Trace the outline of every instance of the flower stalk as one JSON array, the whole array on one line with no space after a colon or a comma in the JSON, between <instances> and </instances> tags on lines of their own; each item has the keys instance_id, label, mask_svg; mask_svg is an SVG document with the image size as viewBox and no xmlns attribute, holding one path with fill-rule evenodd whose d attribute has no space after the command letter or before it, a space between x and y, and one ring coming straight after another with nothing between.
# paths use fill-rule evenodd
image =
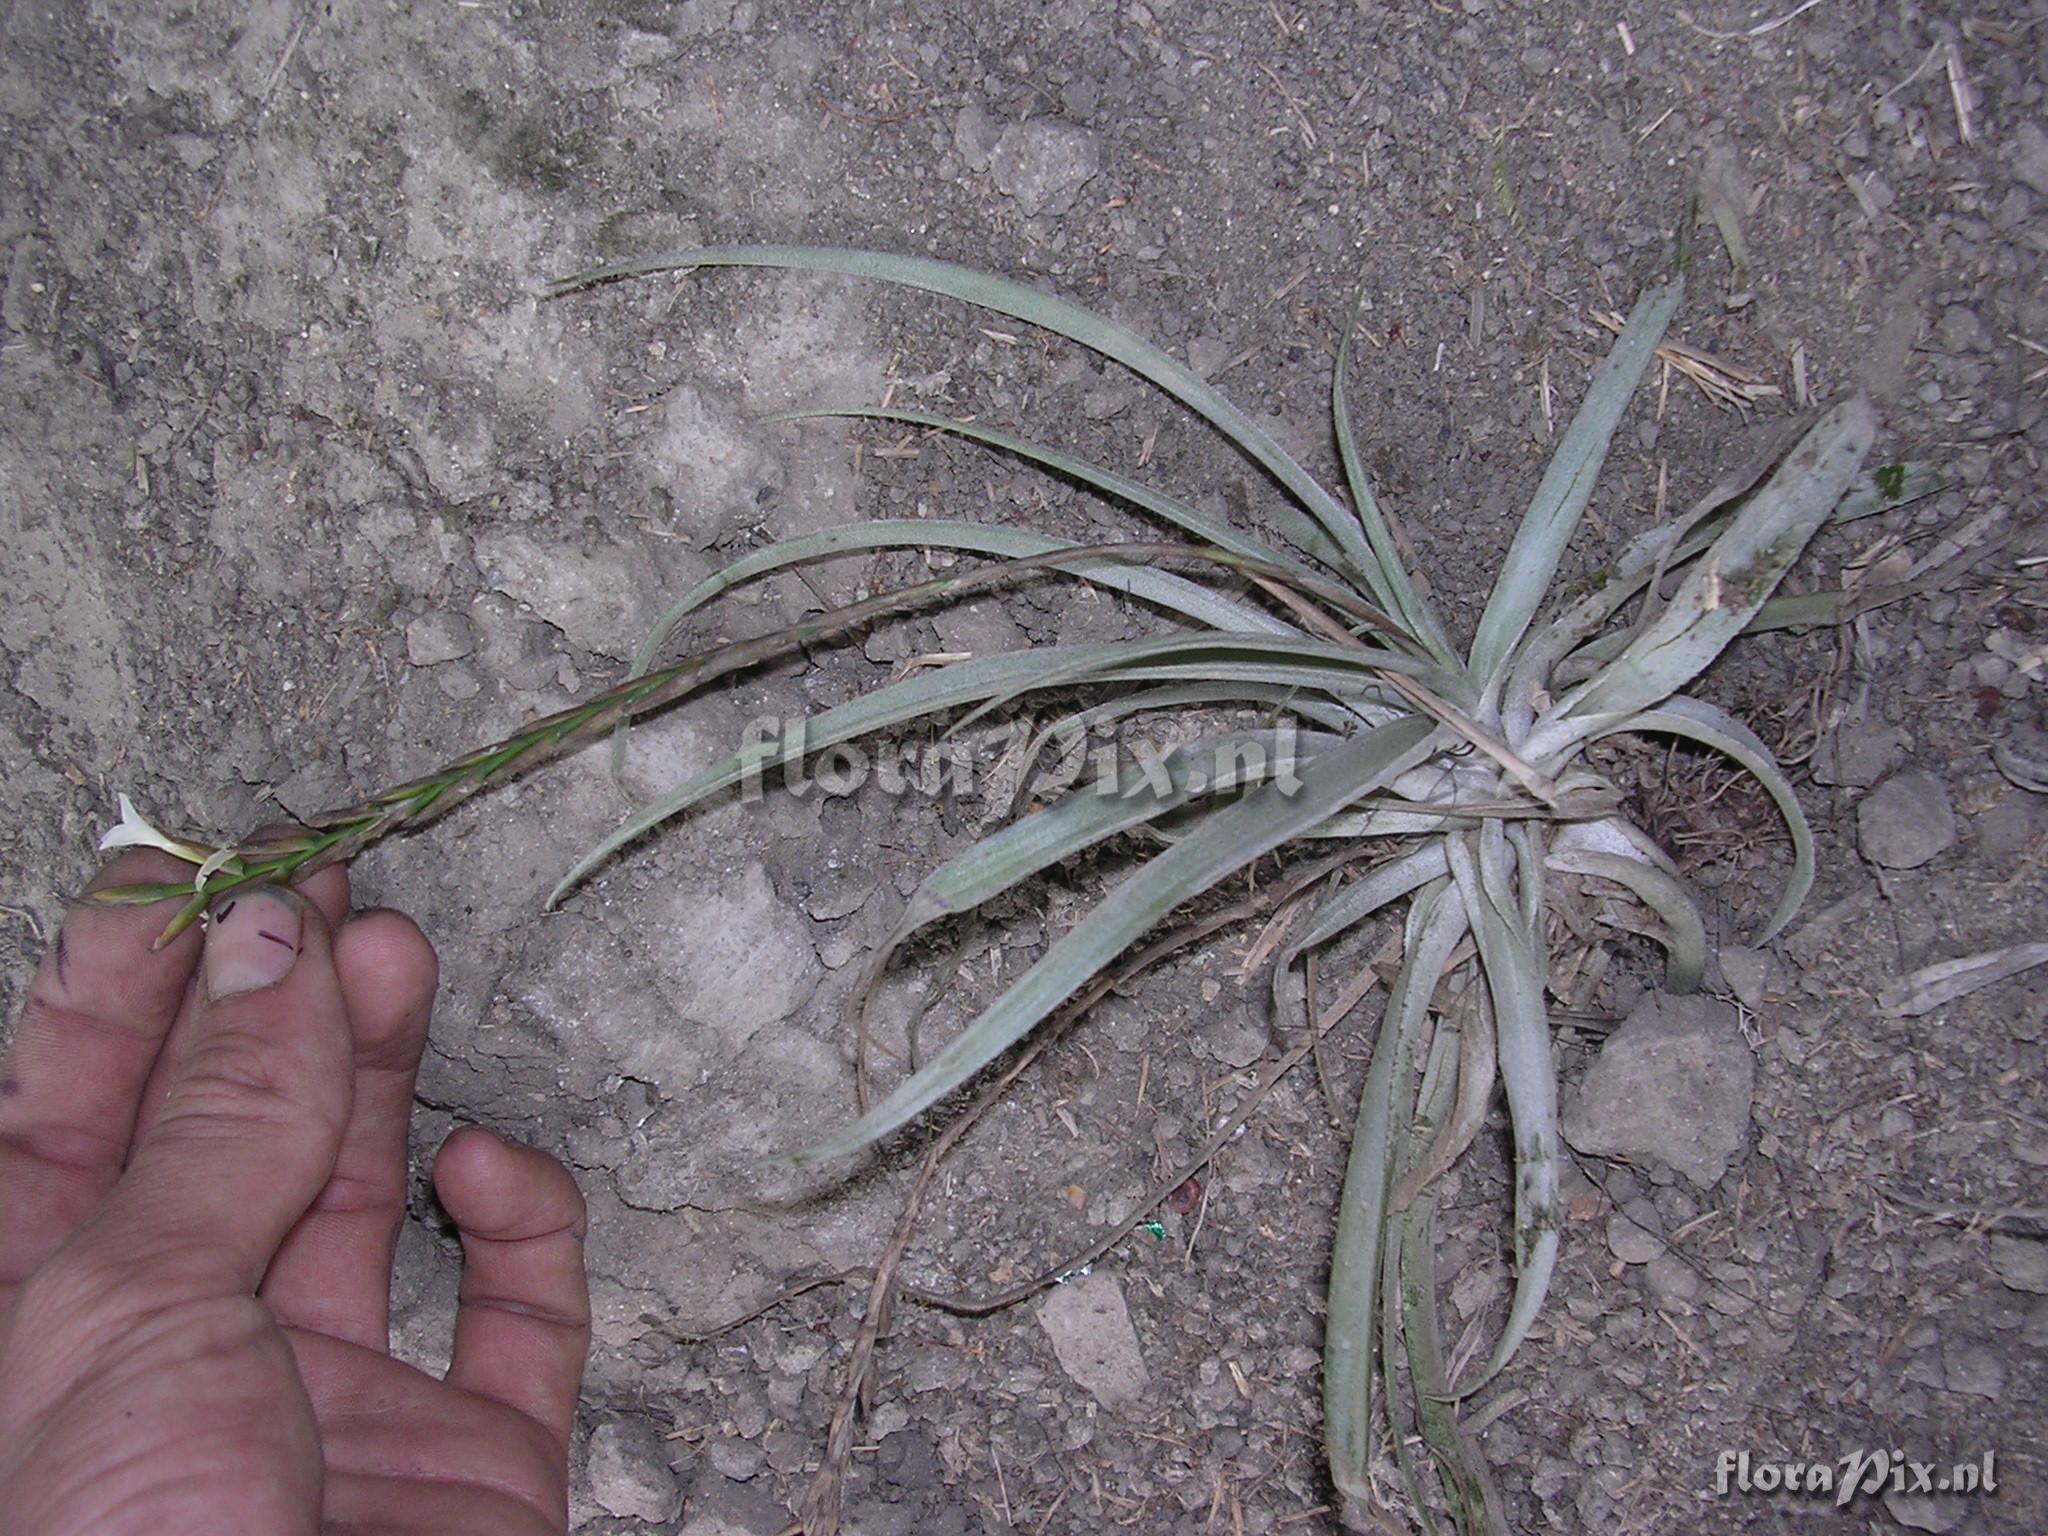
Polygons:
<instances>
[{"instance_id":1,"label":"flower stalk","mask_svg":"<svg viewBox=\"0 0 2048 1536\"><path fill-rule=\"evenodd\" d=\"M300 818L297 830L220 847L164 834L139 814L126 794L119 795L121 821L100 840L100 850L153 846L200 867L193 882L149 882L100 888L85 898L99 904L143 904L186 898L152 946L165 947L221 898L250 885L286 882L348 859L395 832L425 824L488 789L600 739L630 720L672 704L706 685L810 644L931 603L956 601L967 595L1062 567L1105 560L1143 565L1186 560L1221 567L1257 584L1284 587L1303 601L1324 601L1357 625L1409 642L1407 631L1377 607L1333 586L1250 556L1176 543L1117 543L1070 547L942 577L893 590L757 637L710 647L663 668L632 677L582 704L550 714L492 745L470 752L434 771L354 804Z\"/></svg>"}]
</instances>

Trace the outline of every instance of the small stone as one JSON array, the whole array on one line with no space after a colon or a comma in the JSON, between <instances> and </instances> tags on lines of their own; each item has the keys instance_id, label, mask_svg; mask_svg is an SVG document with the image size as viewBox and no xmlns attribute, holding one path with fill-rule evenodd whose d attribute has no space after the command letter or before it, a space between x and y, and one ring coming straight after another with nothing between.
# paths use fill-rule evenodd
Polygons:
<instances>
[{"instance_id":1,"label":"small stone","mask_svg":"<svg viewBox=\"0 0 2048 1536\"><path fill-rule=\"evenodd\" d=\"M645 1420L631 1419L602 1423L591 1433L586 1476L593 1499L609 1514L659 1524L677 1519L682 1509L682 1491L668 1463L662 1440Z\"/></svg>"},{"instance_id":2,"label":"small stone","mask_svg":"<svg viewBox=\"0 0 2048 1536\"><path fill-rule=\"evenodd\" d=\"M1063 214L1072 207L1081 189L1101 172L1100 135L1077 125L1050 119L1037 119L1006 128L992 151L989 164L994 185L1001 192L1016 199L1023 215Z\"/></svg>"},{"instance_id":3,"label":"small stone","mask_svg":"<svg viewBox=\"0 0 2048 1536\"><path fill-rule=\"evenodd\" d=\"M1667 1251L1651 1258L1645 1266L1643 1278L1648 1290L1663 1304L1690 1304L1699 1296L1703 1281L1695 1266L1676 1255Z\"/></svg>"},{"instance_id":4,"label":"small stone","mask_svg":"<svg viewBox=\"0 0 2048 1536\"><path fill-rule=\"evenodd\" d=\"M2014 175L2038 193L2048 197L2048 132L2038 123L2027 121L2018 125L2012 140L2011 161Z\"/></svg>"},{"instance_id":5,"label":"small stone","mask_svg":"<svg viewBox=\"0 0 2048 1536\"><path fill-rule=\"evenodd\" d=\"M1893 775L1863 800L1858 809L1859 846L1865 857L1884 868L1918 869L1954 845L1957 837L1955 819L1947 787L1938 777L1918 769Z\"/></svg>"},{"instance_id":6,"label":"small stone","mask_svg":"<svg viewBox=\"0 0 2048 1536\"><path fill-rule=\"evenodd\" d=\"M808 1437L791 1429L775 1429L765 1435L762 1442L769 1466L778 1473L789 1474L800 1470L805 1464L810 1452Z\"/></svg>"},{"instance_id":7,"label":"small stone","mask_svg":"<svg viewBox=\"0 0 2048 1536\"><path fill-rule=\"evenodd\" d=\"M1660 1223L1654 1207L1646 1200L1629 1201L1628 1206L1611 1214L1607 1224L1607 1241L1615 1256L1626 1264L1645 1264L1665 1253L1666 1245L1659 1232Z\"/></svg>"},{"instance_id":8,"label":"small stone","mask_svg":"<svg viewBox=\"0 0 2048 1536\"><path fill-rule=\"evenodd\" d=\"M970 1375L966 1359L959 1351L947 1346L934 1344L919 1349L912 1354L903 1371L902 1385L911 1392L921 1392L956 1390L965 1384Z\"/></svg>"},{"instance_id":9,"label":"small stone","mask_svg":"<svg viewBox=\"0 0 2048 1536\"><path fill-rule=\"evenodd\" d=\"M431 675L446 697L457 702L464 702L477 696L482 690L482 682L473 668L464 662L437 667Z\"/></svg>"},{"instance_id":10,"label":"small stone","mask_svg":"<svg viewBox=\"0 0 2048 1536\"><path fill-rule=\"evenodd\" d=\"M1063 1371L1107 1408L1116 1408L1139 1398L1150 1381L1120 1284L1107 1272L1095 1272L1054 1289L1037 1313Z\"/></svg>"},{"instance_id":11,"label":"small stone","mask_svg":"<svg viewBox=\"0 0 2048 1536\"><path fill-rule=\"evenodd\" d=\"M1732 1007L1704 996L1674 997L1647 993L1608 1040L1571 1097L1560 1123L1565 1140L1581 1153L1665 1164L1703 1188L1715 1184L1746 1144L1756 1068Z\"/></svg>"},{"instance_id":12,"label":"small stone","mask_svg":"<svg viewBox=\"0 0 2048 1536\"><path fill-rule=\"evenodd\" d=\"M1265 1030L1247 1022L1225 1018L1202 1025L1196 1033L1201 1043L1222 1065L1241 1070L1260 1060L1268 1050L1269 1038Z\"/></svg>"},{"instance_id":13,"label":"small stone","mask_svg":"<svg viewBox=\"0 0 2048 1536\"><path fill-rule=\"evenodd\" d=\"M1996 1400L2004 1394L2007 1377L2005 1358L1998 1350L1986 1344L1975 1342L1955 1342L1944 1346L1942 1353L1943 1372L1948 1390Z\"/></svg>"},{"instance_id":14,"label":"small stone","mask_svg":"<svg viewBox=\"0 0 2048 1536\"><path fill-rule=\"evenodd\" d=\"M705 1449L706 1457L722 1476L733 1480L744 1482L756 1476L766 1464L766 1454L760 1444L727 1436L709 1442Z\"/></svg>"},{"instance_id":15,"label":"small stone","mask_svg":"<svg viewBox=\"0 0 2048 1536\"><path fill-rule=\"evenodd\" d=\"M1966 1504L1957 1498L1902 1492L1886 1492L1882 1500L1888 1515L1909 1529L1934 1533L1938 1536L1956 1529L1966 1513Z\"/></svg>"},{"instance_id":16,"label":"small stone","mask_svg":"<svg viewBox=\"0 0 2048 1536\"><path fill-rule=\"evenodd\" d=\"M1954 353L1987 350L1990 344L1990 335L1976 311L1969 306L1959 304L1946 307L1935 325L1935 337L1944 350Z\"/></svg>"},{"instance_id":17,"label":"small stone","mask_svg":"<svg viewBox=\"0 0 2048 1536\"><path fill-rule=\"evenodd\" d=\"M1742 1005L1753 1012L1761 1011L1768 1000L1772 961L1767 954L1758 950L1730 946L1719 950L1718 961L1723 979Z\"/></svg>"},{"instance_id":18,"label":"small stone","mask_svg":"<svg viewBox=\"0 0 2048 1536\"><path fill-rule=\"evenodd\" d=\"M2003 1283L2012 1290L2034 1294L2048 1294L2048 1244L2038 1239L2027 1239L2005 1236L1993 1236L1990 1241L1990 1255L1993 1268Z\"/></svg>"},{"instance_id":19,"label":"small stone","mask_svg":"<svg viewBox=\"0 0 2048 1536\"><path fill-rule=\"evenodd\" d=\"M467 619L458 614L438 610L416 618L406 628L408 661L417 666L431 666L470 655L475 649L475 634Z\"/></svg>"},{"instance_id":20,"label":"small stone","mask_svg":"<svg viewBox=\"0 0 2048 1536\"><path fill-rule=\"evenodd\" d=\"M1875 784L1901 761L1908 740L1904 732L1897 728L1860 721L1843 723L1827 734L1814 756L1811 773L1817 783L1862 790Z\"/></svg>"},{"instance_id":21,"label":"small stone","mask_svg":"<svg viewBox=\"0 0 2048 1536\"><path fill-rule=\"evenodd\" d=\"M629 656L650 612L659 612L671 596L662 571L645 553L593 541L560 546L536 540L524 533L506 530L487 533L476 540L475 559L495 590L529 607L540 618L560 629L573 644L593 653L621 660Z\"/></svg>"},{"instance_id":22,"label":"small stone","mask_svg":"<svg viewBox=\"0 0 2048 1536\"><path fill-rule=\"evenodd\" d=\"M1003 125L978 104L971 104L961 110L955 120L953 135L954 147L973 171L980 172L988 170L993 152L1003 133Z\"/></svg>"},{"instance_id":23,"label":"small stone","mask_svg":"<svg viewBox=\"0 0 2048 1536\"><path fill-rule=\"evenodd\" d=\"M1877 1128L1878 1135L1882 1140L1891 1141L1901 1140L1910 1135L1917 1129L1917 1123L1911 1112L1901 1105L1890 1105L1883 1109L1879 1116Z\"/></svg>"},{"instance_id":24,"label":"small stone","mask_svg":"<svg viewBox=\"0 0 2048 1536\"><path fill-rule=\"evenodd\" d=\"M997 601L950 605L934 613L930 618L942 650L980 657L1025 648L1026 640L1022 631Z\"/></svg>"}]
</instances>

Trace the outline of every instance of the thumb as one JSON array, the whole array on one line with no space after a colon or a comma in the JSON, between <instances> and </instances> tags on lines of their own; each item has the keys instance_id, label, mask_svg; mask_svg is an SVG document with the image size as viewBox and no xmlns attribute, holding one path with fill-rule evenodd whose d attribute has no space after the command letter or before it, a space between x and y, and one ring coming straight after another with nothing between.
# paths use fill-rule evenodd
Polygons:
<instances>
[{"instance_id":1,"label":"thumb","mask_svg":"<svg viewBox=\"0 0 2048 1536\"><path fill-rule=\"evenodd\" d=\"M332 1172L352 1101L352 1043L326 922L316 908L290 889L266 884L225 897L212 911L189 1014L170 1035L167 1087L161 1106L109 1196L67 1244L73 1260L110 1260L147 1276L156 1302L254 1292L282 1240L319 1193Z\"/></svg>"}]
</instances>

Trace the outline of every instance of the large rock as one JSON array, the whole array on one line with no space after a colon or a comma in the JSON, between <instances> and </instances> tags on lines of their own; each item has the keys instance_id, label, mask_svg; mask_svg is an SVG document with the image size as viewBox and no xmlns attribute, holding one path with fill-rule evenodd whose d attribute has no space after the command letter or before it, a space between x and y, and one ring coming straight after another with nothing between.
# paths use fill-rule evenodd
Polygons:
<instances>
[{"instance_id":1,"label":"large rock","mask_svg":"<svg viewBox=\"0 0 2048 1536\"><path fill-rule=\"evenodd\" d=\"M1746 1144L1756 1069L1733 1008L1709 998L1648 994L1610 1038L1565 1104L1561 1127L1566 1142L1584 1154L1667 1165L1703 1188L1716 1183Z\"/></svg>"}]
</instances>

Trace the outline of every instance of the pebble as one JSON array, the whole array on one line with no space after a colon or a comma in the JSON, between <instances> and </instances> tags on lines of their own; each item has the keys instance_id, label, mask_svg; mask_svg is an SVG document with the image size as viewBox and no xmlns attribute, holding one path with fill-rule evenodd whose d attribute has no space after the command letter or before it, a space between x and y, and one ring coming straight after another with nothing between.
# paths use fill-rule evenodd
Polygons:
<instances>
[{"instance_id":1,"label":"pebble","mask_svg":"<svg viewBox=\"0 0 2048 1536\"><path fill-rule=\"evenodd\" d=\"M681 1512L683 1493L668 1463L663 1442L650 1424L636 1418L602 1423L590 1435L586 1476L593 1499L609 1514L658 1524L675 1520Z\"/></svg>"},{"instance_id":2,"label":"pebble","mask_svg":"<svg viewBox=\"0 0 2048 1536\"><path fill-rule=\"evenodd\" d=\"M736 1438L722 1437L710 1442L705 1448L705 1454L710 1463L722 1476L737 1481L746 1481L757 1475L766 1463L766 1453L758 1443Z\"/></svg>"},{"instance_id":3,"label":"pebble","mask_svg":"<svg viewBox=\"0 0 2048 1536\"><path fill-rule=\"evenodd\" d=\"M1954 845L1958 836L1947 785L1932 774L1919 770L1911 770L1894 775L1862 800L1857 812L1859 847L1866 858L1883 867L1893 869L1918 869Z\"/></svg>"},{"instance_id":4,"label":"pebble","mask_svg":"<svg viewBox=\"0 0 2048 1536\"><path fill-rule=\"evenodd\" d=\"M764 1436L762 1442L768 1464L775 1471L786 1475L799 1471L805 1465L811 1450L810 1442L807 1436L792 1429L776 1429Z\"/></svg>"},{"instance_id":5,"label":"pebble","mask_svg":"<svg viewBox=\"0 0 2048 1536\"><path fill-rule=\"evenodd\" d=\"M1732 1007L1703 996L1676 998L1653 993L1645 996L1604 1046L1572 1094L1561 1120L1564 1139L1583 1154L1666 1164L1702 1188L1716 1184L1746 1143L1756 1068Z\"/></svg>"},{"instance_id":6,"label":"pebble","mask_svg":"<svg viewBox=\"0 0 2048 1536\"><path fill-rule=\"evenodd\" d=\"M1901 760L1908 741L1904 732L1896 727L1875 725L1869 722L1845 722L1829 733L1813 757L1812 774L1816 782L1846 788L1864 789L1874 785Z\"/></svg>"},{"instance_id":7,"label":"pebble","mask_svg":"<svg viewBox=\"0 0 2048 1536\"><path fill-rule=\"evenodd\" d=\"M1887 1491L1882 1500L1887 1513L1900 1524L1910 1529L1934 1533L1938 1536L1957 1528L1967 1511L1965 1502L1953 1497L1940 1497L1927 1494Z\"/></svg>"},{"instance_id":8,"label":"pebble","mask_svg":"<svg viewBox=\"0 0 2048 1536\"><path fill-rule=\"evenodd\" d=\"M446 697L458 702L463 702L475 697L482 691L482 682L473 668L464 663L438 667L433 674L436 682Z\"/></svg>"},{"instance_id":9,"label":"pebble","mask_svg":"<svg viewBox=\"0 0 2048 1536\"><path fill-rule=\"evenodd\" d=\"M1263 1028L1245 1021L1226 1017L1206 1023L1197 1030L1197 1037L1207 1052L1223 1065L1241 1070L1260 1060L1269 1049L1269 1037Z\"/></svg>"},{"instance_id":10,"label":"pebble","mask_svg":"<svg viewBox=\"0 0 2048 1536\"><path fill-rule=\"evenodd\" d=\"M953 132L953 145L973 171L982 172L988 170L992 154L1003 133L1003 125L978 104L971 104L961 110L955 121Z\"/></svg>"},{"instance_id":11,"label":"pebble","mask_svg":"<svg viewBox=\"0 0 2048 1536\"><path fill-rule=\"evenodd\" d=\"M405 630L408 660L415 666L431 666L473 654L476 643L474 630L464 616L437 610L412 620Z\"/></svg>"},{"instance_id":12,"label":"pebble","mask_svg":"<svg viewBox=\"0 0 2048 1536\"><path fill-rule=\"evenodd\" d=\"M1996 1400L2004 1394L2007 1377L2005 1357L1991 1345L1972 1341L1945 1344L1942 1351L1943 1372L1948 1390Z\"/></svg>"},{"instance_id":13,"label":"pebble","mask_svg":"<svg viewBox=\"0 0 2048 1536\"><path fill-rule=\"evenodd\" d=\"M960 1351L947 1346L934 1344L917 1349L910 1357L903 1371L902 1385L911 1392L950 1391L963 1387L970 1375L967 1359Z\"/></svg>"},{"instance_id":14,"label":"pebble","mask_svg":"<svg viewBox=\"0 0 2048 1536\"><path fill-rule=\"evenodd\" d=\"M2036 1350L2048 1350L2048 1296L2039 1302L2035 1303L2028 1315L2021 1332L2021 1342L2029 1348Z\"/></svg>"},{"instance_id":15,"label":"pebble","mask_svg":"<svg viewBox=\"0 0 2048 1536\"><path fill-rule=\"evenodd\" d=\"M1993 1268L2005 1286L2015 1291L2037 1294L2048 1294L2048 1244L2036 1239L2025 1239L2006 1236L1993 1236L1990 1241L1990 1255Z\"/></svg>"},{"instance_id":16,"label":"pebble","mask_svg":"<svg viewBox=\"0 0 2048 1536\"><path fill-rule=\"evenodd\" d=\"M1665 1252L1650 1259L1644 1269L1644 1283L1661 1304L1690 1304L1699 1296L1703 1282L1696 1268L1676 1254Z\"/></svg>"},{"instance_id":17,"label":"pebble","mask_svg":"<svg viewBox=\"0 0 2048 1536\"><path fill-rule=\"evenodd\" d=\"M1610 1215L1607 1225L1607 1240L1610 1248L1618 1259L1631 1264L1645 1264L1665 1253L1666 1245L1659 1231L1661 1224L1654 1207L1647 1200L1637 1199Z\"/></svg>"},{"instance_id":18,"label":"pebble","mask_svg":"<svg viewBox=\"0 0 2048 1536\"><path fill-rule=\"evenodd\" d=\"M1116 1408L1139 1398L1149 1383L1149 1377L1121 1287L1113 1275L1099 1271L1055 1288L1036 1313L1063 1371L1107 1408Z\"/></svg>"},{"instance_id":19,"label":"pebble","mask_svg":"<svg viewBox=\"0 0 2048 1536\"><path fill-rule=\"evenodd\" d=\"M2011 162L2015 176L2038 193L2048 197L2048 132L2038 122L2022 121L2012 136Z\"/></svg>"},{"instance_id":20,"label":"pebble","mask_svg":"<svg viewBox=\"0 0 2048 1536\"><path fill-rule=\"evenodd\" d=\"M1720 949L1718 963L1723 979L1740 1002L1753 1012L1762 1010L1768 998L1772 963L1770 957L1761 950L1729 946Z\"/></svg>"},{"instance_id":21,"label":"pebble","mask_svg":"<svg viewBox=\"0 0 2048 1536\"><path fill-rule=\"evenodd\" d=\"M1015 198L1024 216L1067 213L1083 187L1100 173L1102 161L1100 135L1077 125L1050 119L1039 119L1011 125L1003 131L990 156L990 172L997 190Z\"/></svg>"}]
</instances>

